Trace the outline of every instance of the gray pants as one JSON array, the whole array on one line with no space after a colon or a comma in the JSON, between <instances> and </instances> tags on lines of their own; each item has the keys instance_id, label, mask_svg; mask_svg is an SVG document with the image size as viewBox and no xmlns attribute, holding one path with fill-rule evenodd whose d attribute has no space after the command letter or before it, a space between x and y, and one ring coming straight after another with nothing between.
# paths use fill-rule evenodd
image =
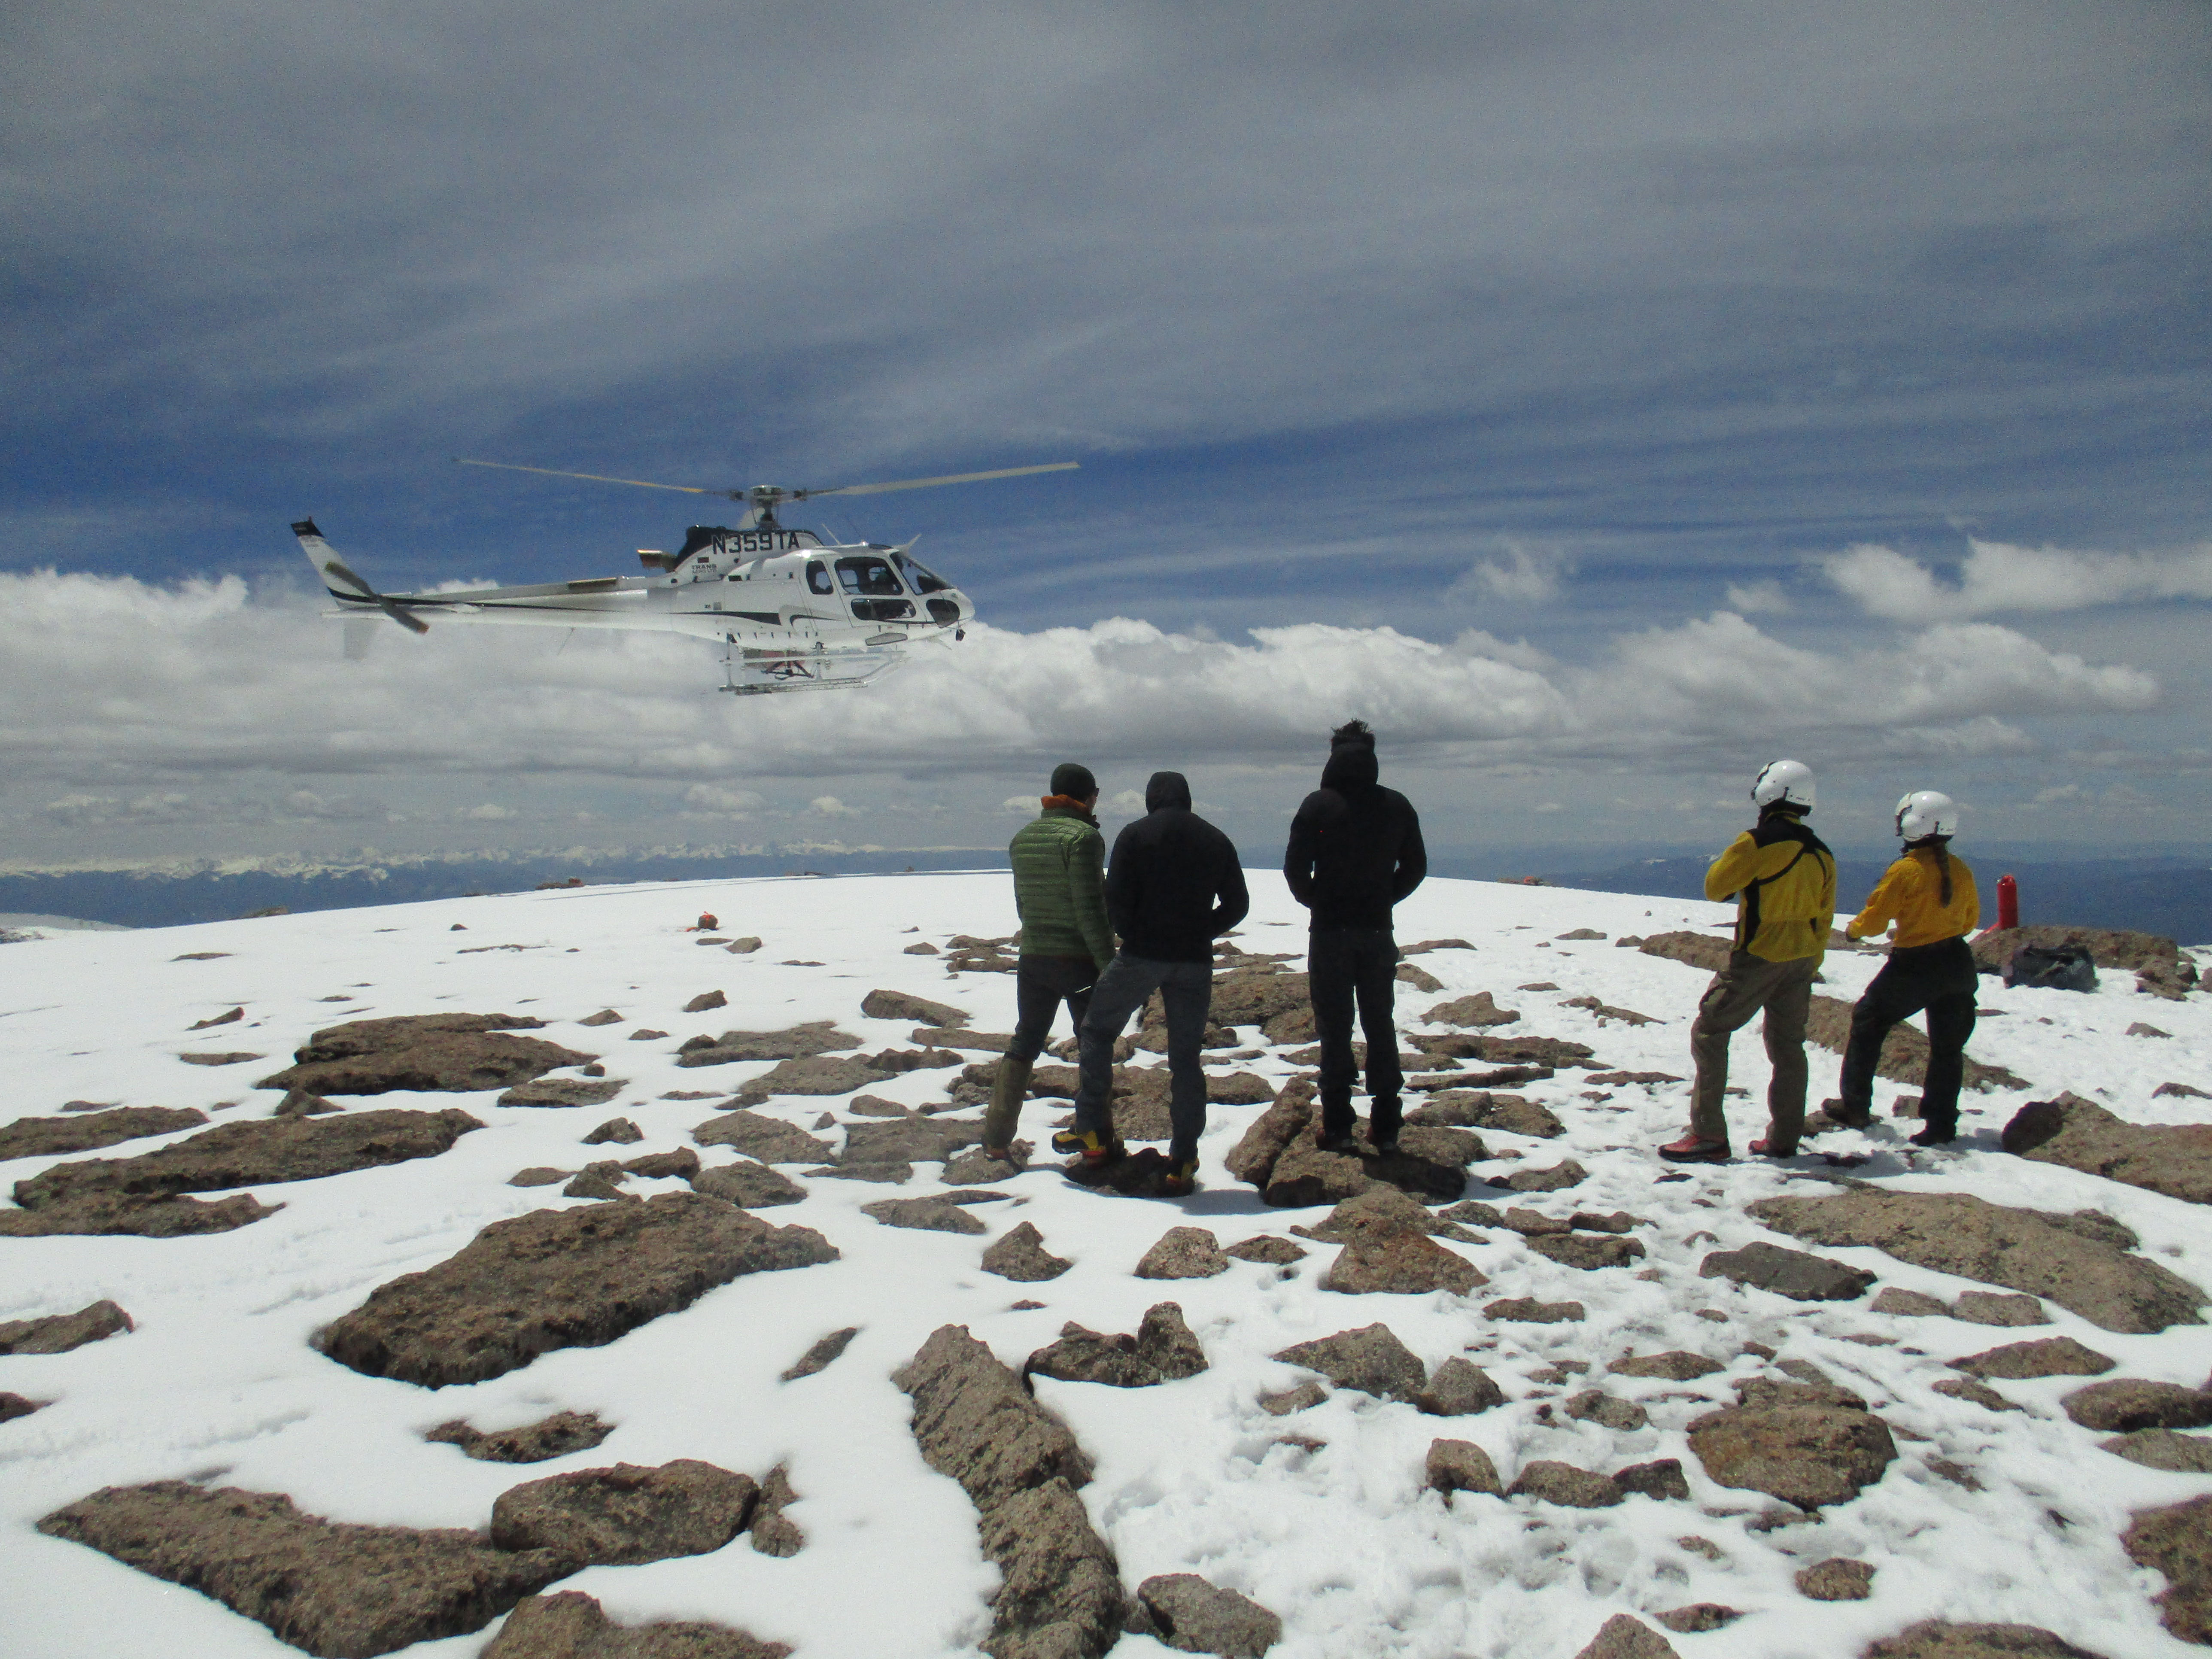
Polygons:
<instances>
[{"instance_id":1,"label":"gray pants","mask_svg":"<svg viewBox=\"0 0 2212 1659\"><path fill-rule=\"evenodd\" d=\"M1112 1046L1127 1022L1157 988L1162 995L1166 1018L1170 1079L1171 1158L1194 1158L1206 1123L1206 1092L1200 1053L1211 1005L1212 963L1167 962L1133 957L1123 951L1098 978L1079 1030L1080 1082L1075 1104L1075 1130L1111 1137Z\"/></svg>"},{"instance_id":2,"label":"gray pants","mask_svg":"<svg viewBox=\"0 0 2212 1659\"><path fill-rule=\"evenodd\" d=\"M1772 1068L1768 1098L1771 1139L1783 1151L1794 1150L1803 1131L1808 1072L1802 1048L1813 977L1820 964L1819 956L1775 963L1737 949L1705 992L1691 1034L1695 1071L1691 1133L1700 1139L1724 1142L1730 1139L1723 1104L1730 1036L1764 1010L1763 1037Z\"/></svg>"}]
</instances>

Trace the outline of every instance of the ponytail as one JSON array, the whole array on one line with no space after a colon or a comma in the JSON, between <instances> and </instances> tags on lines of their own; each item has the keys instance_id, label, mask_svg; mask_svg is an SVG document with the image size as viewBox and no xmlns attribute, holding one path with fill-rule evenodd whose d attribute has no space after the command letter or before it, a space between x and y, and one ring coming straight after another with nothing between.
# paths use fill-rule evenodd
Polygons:
<instances>
[{"instance_id":1,"label":"ponytail","mask_svg":"<svg viewBox=\"0 0 2212 1659\"><path fill-rule=\"evenodd\" d=\"M1932 835L1908 844L1905 850L1910 852L1924 848L1931 851L1939 872L1941 902L1948 908L1953 898L1953 885L1948 848L1949 836Z\"/></svg>"}]
</instances>

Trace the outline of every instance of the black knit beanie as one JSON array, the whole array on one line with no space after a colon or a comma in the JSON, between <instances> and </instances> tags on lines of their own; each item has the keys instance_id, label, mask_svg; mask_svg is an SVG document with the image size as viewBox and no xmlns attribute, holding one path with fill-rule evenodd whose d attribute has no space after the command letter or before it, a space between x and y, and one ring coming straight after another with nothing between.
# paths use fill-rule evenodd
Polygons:
<instances>
[{"instance_id":1,"label":"black knit beanie","mask_svg":"<svg viewBox=\"0 0 2212 1659\"><path fill-rule=\"evenodd\" d=\"M1080 800L1086 799L1097 793L1097 786L1092 773L1085 766L1071 762L1059 764L1051 775L1050 793L1054 795Z\"/></svg>"}]
</instances>

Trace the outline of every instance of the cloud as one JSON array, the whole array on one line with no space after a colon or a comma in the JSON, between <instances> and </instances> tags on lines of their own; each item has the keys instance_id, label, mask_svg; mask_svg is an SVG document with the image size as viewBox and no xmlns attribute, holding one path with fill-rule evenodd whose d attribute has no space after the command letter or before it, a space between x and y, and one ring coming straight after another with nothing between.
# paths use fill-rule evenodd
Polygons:
<instances>
[{"instance_id":1,"label":"cloud","mask_svg":"<svg viewBox=\"0 0 2212 1659\"><path fill-rule=\"evenodd\" d=\"M45 573L0 576L0 775L51 781L49 816L134 813L145 819L198 810L195 781L250 771L278 775L321 800L330 777L472 775L480 787L524 776L684 782L689 810L747 813L762 803L733 778L1027 773L1073 752L1103 763L1308 763L1331 728L1355 714L1375 725L1391 755L1479 756L1486 763L1665 754L1827 740L1876 753L1999 753L2023 744L2020 722L2040 715L2137 714L2158 704L2157 681L2133 666L2094 664L1991 623L1946 623L1849 652L1821 653L1781 641L1734 612L1618 636L1584 665L1526 666L1488 655L1479 635L1441 644L1388 629L1313 624L1256 630L1244 641L1202 640L1127 618L1028 634L978 625L962 647L922 647L884 685L857 693L745 700L711 697L712 653L646 635L562 641L559 632L437 625L422 640L397 635L363 663L342 660L335 628L295 601L254 599L235 579L161 588L132 580ZM1007 811L1033 811L1035 795L1008 795Z\"/></svg>"},{"instance_id":2,"label":"cloud","mask_svg":"<svg viewBox=\"0 0 2212 1659\"><path fill-rule=\"evenodd\" d=\"M1768 580L1745 585L1730 584L1725 592L1729 608L1741 614L1789 613L1793 606L1778 582Z\"/></svg>"},{"instance_id":3,"label":"cloud","mask_svg":"<svg viewBox=\"0 0 2212 1659\"><path fill-rule=\"evenodd\" d=\"M689 814L739 819L747 818L765 804L764 798L755 792L702 783L692 785L684 792L683 800Z\"/></svg>"},{"instance_id":4,"label":"cloud","mask_svg":"<svg viewBox=\"0 0 2212 1659\"><path fill-rule=\"evenodd\" d=\"M496 823L512 819L516 816L511 808L495 803L486 803L455 810L453 816L458 819L471 822Z\"/></svg>"},{"instance_id":5,"label":"cloud","mask_svg":"<svg viewBox=\"0 0 2212 1659\"><path fill-rule=\"evenodd\" d=\"M856 810L848 806L838 798L833 795L825 794L815 798L810 802L807 811L817 816L834 817L852 817L860 816Z\"/></svg>"},{"instance_id":6,"label":"cloud","mask_svg":"<svg viewBox=\"0 0 2212 1659\"><path fill-rule=\"evenodd\" d=\"M1488 599L1508 603L1540 604L1558 597L1563 575L1572 568L1565 556L1557 552L1510 541L1504 544L1503 560L1478 561L1453 586L1449 592L1455 598Z\"/></svg>"},{"instance_id":7,"label":"cloud","mask_svg":"<svg viewBox=\"0 0 2212 1659\"><path fill-rule=\"evenodd\" d=\"M1862 544L1823 562L1830 582L1874 616L1922 622L1978 617L2002 611L2057 611L2174 599L2212 599L2212 544L2167 553L2126 554L2027 548L2001 543L1972 539L1955 586L1943 584L1929 568L1887 546Z\"/></svg>"}]
</instances>

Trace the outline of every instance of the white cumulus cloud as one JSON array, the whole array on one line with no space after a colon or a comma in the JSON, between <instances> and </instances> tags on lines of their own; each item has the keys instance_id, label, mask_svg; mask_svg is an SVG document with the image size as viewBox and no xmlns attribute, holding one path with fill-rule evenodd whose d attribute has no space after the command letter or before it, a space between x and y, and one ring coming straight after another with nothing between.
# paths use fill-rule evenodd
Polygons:
<instances>
[{"instance_id":1,"label":"white cumulus cloud","mask_svg":"<svg viewBox=\"0 0 2212 1659\"><path fill-rule=\"evenodd\" d=\"M1945 583L1929 568L1886 545L1860 544L1824 561L1825 574L1834 586L1873 615L1904 621L1924 622L1973 617L2004 611L2055 611L2172 599L2212 599L2212 544L2174 552L2130 554L2027 547L1972 539L1955 586Z\"/></svg>"}]
</instances>

